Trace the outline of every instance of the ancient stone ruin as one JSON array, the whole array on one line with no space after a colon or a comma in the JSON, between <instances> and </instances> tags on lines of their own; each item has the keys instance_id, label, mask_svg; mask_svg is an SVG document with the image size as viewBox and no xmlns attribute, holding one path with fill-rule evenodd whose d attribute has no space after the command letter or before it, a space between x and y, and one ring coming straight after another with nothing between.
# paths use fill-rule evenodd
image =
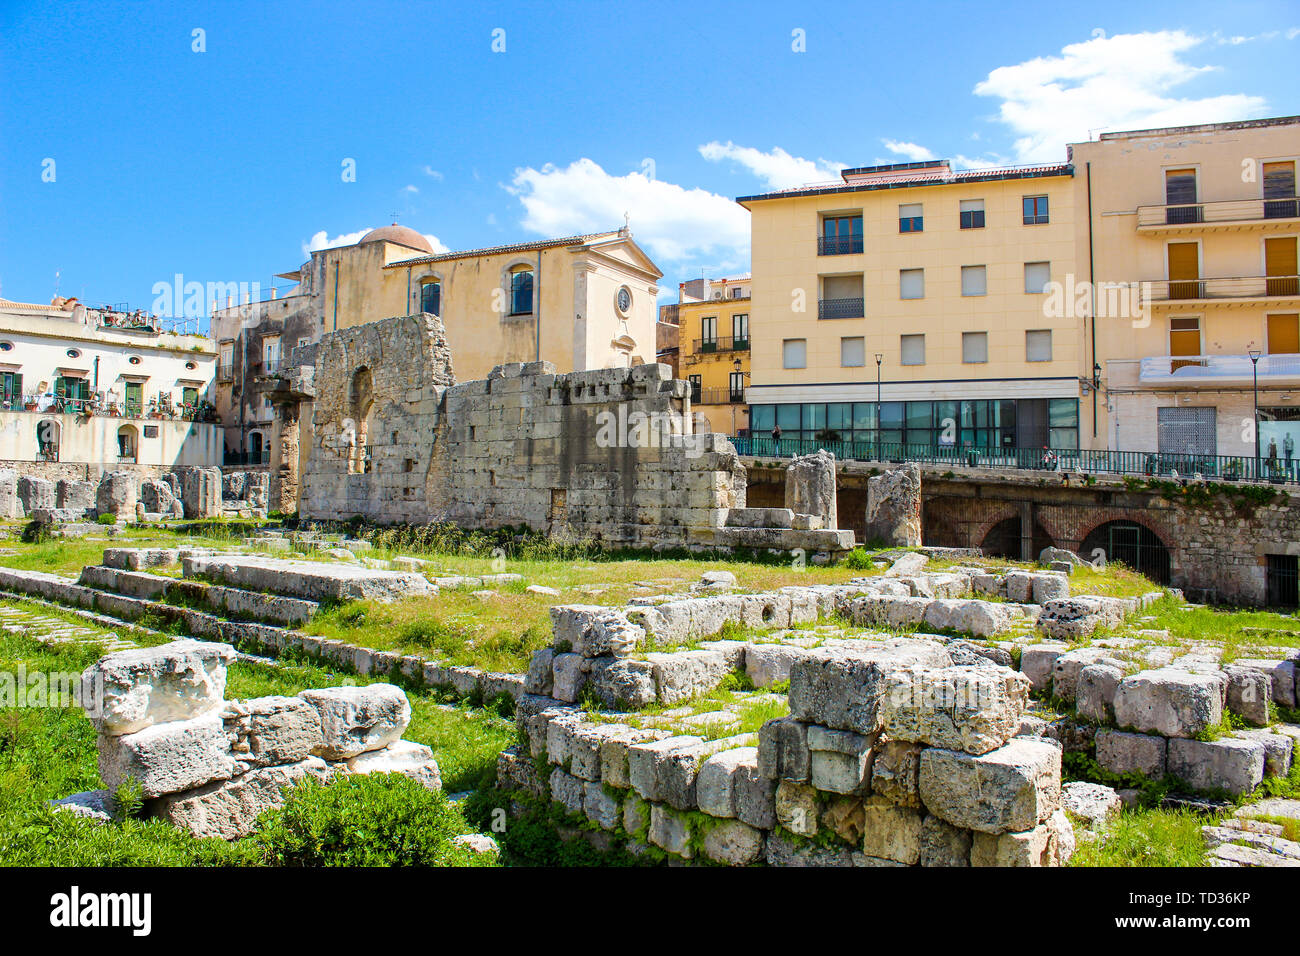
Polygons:
<instances>
[{"instance_id":1,"label":"ancient stone ruin","mask_svg":"<svg viewBox=\"0 0 1300 956\"><path fill-rule=\"evenodd\" d=\"M921 476L919 466L912 462L868 479L868 497L866 513L866 541L882 541L886 546L903 547L920 547L922 542L921 501Z\"/></svg>"},{"instance_id":2,"label":"ancient stone ruin","mask_svg":"<svg viewBox=\"0 0 1300 956\"><path fill-rule=\"evenodd\" d=\"M128 782L140 788L146 815L163 819L200 837L238 838L252 832L259 814L284 802L284 788L309 777L323 782L338 774L404 773L432 789L440 789L439 769L428 747L400 739L412 714L404 692L388 683L306 690L293 697L275 696L245 700L224 700L227 666L236 654L229 644L180 639L159 647L110 653L82 674L82 702L98 734L99 770L107 790L66 799L60 803L102 810L112 805L116 789Z\"/></svg>"},{"instance_id":3,"label":"ancient stone ruin","mask_svg":"<svg viewBox=\"0 0 1300 956\"><path fill-rule=\"evenodd\" d=\"M546 362L497 366L487 379L456 384L442 325L434 315L421 314L376 322L324 335L316 352L313 454L302 482L301 516L320 519L359 515L377 523L449 521L466 528L524 526L558 537L581 538L610 548L797 549L833 556L853 547L852 533L835 528L833 464L829 486L819 485L818 517L800 522L780 509L746 509L746 471L725 435L693 433L688 382L673 380L667 366L653 365L559 374Z\"/></svg>"}]
</instances>

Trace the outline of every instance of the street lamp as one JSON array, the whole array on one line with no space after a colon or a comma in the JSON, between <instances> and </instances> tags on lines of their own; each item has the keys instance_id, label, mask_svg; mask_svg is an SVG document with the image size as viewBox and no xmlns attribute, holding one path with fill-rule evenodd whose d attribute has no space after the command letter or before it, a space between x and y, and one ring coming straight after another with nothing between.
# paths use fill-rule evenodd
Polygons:
<instances>
[{"instance_id":1,"label":"street lamp","mask_svg":"<svg viewBox=\"0 0 1300 956\"><path fill-rule=\"evenodd\" d=\"M749 374L742 369L742 361L738 356L733 362L735 373L740 376L741 391L740 393L743 398L743 384L744 376ZM732 418L732 431L733 437L736 433L736 393L732 392L729 396L731 406Z\"/></svg>"},{"instance_id":2,"label":"street lamp","mask_svg":"<svg viewBox=\"0 0 1300 956\"><path fill-rule=\"evenodd\" d=\"M883 359L883 353L875 353L875 359L877 367L877 414L876 445L877 449L875 457L879 461L879 451L882 420L881 389L881 370Z\"/></svg>"},{"instance_id":3,"label":"street lamp","mask_svg":"<svg viewBox=\"0 0 1300 956\"><path fill-rule=\"evenodd\" d=\"M1255 477L1258 481L1259 472L1260 442L1258 428L1259 424L1258 413L1258 391L1257 372L1258 362L1262 355L1262 351L1257 349L1249 349L1248 354L1252 362L1253 406L1254 456L1255 460L1254 465Z\"/></svg>"}]
</instances>

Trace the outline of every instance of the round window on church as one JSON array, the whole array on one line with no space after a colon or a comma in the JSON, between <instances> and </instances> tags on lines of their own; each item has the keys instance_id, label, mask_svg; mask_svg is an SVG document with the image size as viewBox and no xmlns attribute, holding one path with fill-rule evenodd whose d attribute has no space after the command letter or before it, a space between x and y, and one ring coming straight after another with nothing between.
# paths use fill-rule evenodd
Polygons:
<instances>
[{"instance_id":1,"label":"round window on church","mask_svg":"<svg viewBox=\"0 0 1300 956\"><path fill-rule=\"evenodd\" d=\"M617 309L622 315L626 316L630 311L632 303L632 296L629 288L625 286L618 288L616 296L616 305Z\"/></svg>"}]
</instances>

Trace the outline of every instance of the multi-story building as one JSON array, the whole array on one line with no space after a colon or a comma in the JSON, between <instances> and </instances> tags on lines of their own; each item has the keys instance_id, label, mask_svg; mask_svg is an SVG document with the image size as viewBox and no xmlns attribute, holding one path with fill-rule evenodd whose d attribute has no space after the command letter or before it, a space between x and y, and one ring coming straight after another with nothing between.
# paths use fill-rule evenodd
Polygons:
<instances>
[{"instance_id":1,"label":"multi-story building","mask_svg":"<svg viewBox=\"0 0 1300 956\"><path fill-rule=\"evenodd\" d=\"M1107 447L1160 454L1153 467L1219 474L1242 465L1216 462L1214 455L1255 457L1257 433L1262 473L1295 475L1294 459L1300 458L1300 284L1297 266L1300 219L1296 182L1300 145L1300 116L1104 134L1096 141L1071 145L1080 264L1091 261L1100 293L1094 292L1087 332L1103 391L1095 411ZM1253 426L1258 403L1259 431Z\"/></svg>"},{"instance_id":2,"label":"multi-story building","mask_svg":"<svg viewBox=\"0 0 1300 956\"><path fill-rule=\"evenodd\" d=\"M659 305L658 319L656 325L656 359L658 363L668 365L672 370L674 379L679 377L680 357L680 333L678 305L674 303Z\"/></svg>"},{"instance_id":3,"label":"multi-story building","mask_svg":"<svg viewBox=\"0 0 1300 956\"><path fill-rule=\"evenodd\" d=\"M263 463L271 467L272 510L292 510L296 477L311 455L311 400L285 384L284 375L299 364L294 351L317 343L321 333L421 311L439 316L445 326L457 380L484 379L494 366L512 362L551 361L560 372L640 364L655 360L658 269L625 229L460 252L435 253L428 240L414 229L394 224L367 232L356 244L315 251L298 270L277 275L296 284L283 295L213 309L213 330L221 350L216 401L226 427L226 461L243 465Z\"/></svg>"},{"instance_id":4,"label":"multi-story building","mask_svg":"<svg viewBox=\"0 0 1300 956\"><path fill-rule=\"evenodd\" d=\"M49 306L0 300L0 463L31 472L31 462L43 463L47 473L91 478L106 470L135 466L216 465L221 460L221 442L211 399L217 356L212 340L204 336L166 332L152 316L109 308L88 308L74 300L55 298Z\"/></svg>"},{"instance_id":5,"label":"multi-story building","mask_svg":"<svg viewBox=\"0 0 1300 956\"><path fill-rule=\"evenodd\" d=\"M749 412L744 391L751 375L749 325L751 277L745 275L718 279L695 279L680 284L677 310L679 347L677 375L690 383L694 412L706 421L697 422L697 427L732 435L749 433Z\"/></svg>"},{"instance_id":6,"label":"multi-story building","mask_svg":"<svg viewBox=\"0 0 1300 956\"><path fill-rule=\"evenodd\" d=\"M752 295L747 322L752 332L752 379L746 387L753 436L768 436L778 427L782 438L853 442L865 457L884 446L905 444L936 449L1074 448L1091 437L1079 429L1079 398L1093 386L1084 372L1084 322L1045 308L1051 289L1076 270L1076 169L1068 164L955 171L939 160L843 170L841 181L740 198L738 202L752 213Z\"/></svg>"}]
</instances>

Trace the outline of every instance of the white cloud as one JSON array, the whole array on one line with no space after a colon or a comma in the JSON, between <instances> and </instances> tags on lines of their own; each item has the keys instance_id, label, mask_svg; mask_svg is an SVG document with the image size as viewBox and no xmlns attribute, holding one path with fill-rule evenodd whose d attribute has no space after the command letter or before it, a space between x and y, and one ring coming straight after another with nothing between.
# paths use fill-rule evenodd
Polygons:
<instances>
[{"instance_id":1,"label":"white cloud","mask_svg":"<svg viewBox=\"0 0 1300 956\"><path fill-rule=\"evenodd\" d=\"M563 168L548 164L539 169L518 168L507 190L519 198L526 212L522 224L528 230L550 237L598 232L620 227L627 213L635 239L663 264L678 263L702 257L719 257L724 268L747 267L749 247L749 213L729 198L698 188L691 189L633 172L620 176L609 173L593 161L584 157Z\"/></svg>"},{"instance_id":2,"label":"white cloud","mask_svg":"<svg viewBox=\"0 0 1300 956\"><path fill-rule=\"evenodd\" d=\"M403 187L402 191L411 194L415 194L419 192L419 188L412 184L409 184Z\"/></svg>"},{"instance_id":3,"label":"white cloud","mask_svg":"<svg viewBox=\"0 0 1300 956\"><path fill-rule=\"evenodd\" d=\"M428 165L424 165L423 170L424 174L436 180L442 181L444 178L443 174L439 171L434 169Z\"/></svg>"},{"instance_id":4,"label":"white cloud","mask_svg":"<svg viewBox=\"0 0 1300 956\"><path fill-rule=\"evenodd\" d=\"M973 89L976 94L1001 100L997 118L1018 134L1013 147L1019 162L1063 161L1066 143L1088 140L1089 132L1104 129L1133 129L1235 120L1261 115L1267 105L1262 98L1243 94L1227 94L1198 98L1176 98L1170 94L1177 87L1216 69L1187 63L1181 56L1207 40L1179 30L1097 37L1063 47L1060 56L1039 57L1015 65L996 68Z\"/></svg>"},{"instance_id":5,"label":"white cloud","mask_svg":"<svg viewBox=\"0 0 1300 956\"><path fill-rule=\"evenodd\" d=\"M923 161L937 158L931 150L915 143L884 139L882 142L889 151L903 156L912 161Z\"/></svg>"},{"instance_id":6,"label":"white cloud","mask_svg":"<svg viewBox=\"0 0 1300 956\"><path fill-rule=\"evenodd\" d=\"M1291 28L1286 31L1286 39L1291 40L1300 37L1300 28Z\"/></svg>"},{"instance_id":7,"label":"white cloud","mask_svg":"<svg viewBox=\"0 0 1300 956\"><path fill-rule=\"evenodd\" d=\"M312 235L309 241L302 246L303 256L309 256L311 252L354 244L375 227L367 227L356 231L332 237L324 230L319 231ZM451 250L432 234L423 234L424 238L429 242L435 254L440 254Z\"/></svg>"},{"instance_id":8,"label":"white cloud","mask_svg":"<svg viewBox=\"0 0 1300 956\"><path fill-rule=\"evenodd\" d=\"M716 162L726 160L734 161L747 169L771 189L782 189L806 184L836 180L846 164L819 159L815 161L793 156L778 146L767 153L752 147L742 147L730 141L724 144L713 141L699 147L699 153L707 160Z\"/></svg>"}]
</instances>

